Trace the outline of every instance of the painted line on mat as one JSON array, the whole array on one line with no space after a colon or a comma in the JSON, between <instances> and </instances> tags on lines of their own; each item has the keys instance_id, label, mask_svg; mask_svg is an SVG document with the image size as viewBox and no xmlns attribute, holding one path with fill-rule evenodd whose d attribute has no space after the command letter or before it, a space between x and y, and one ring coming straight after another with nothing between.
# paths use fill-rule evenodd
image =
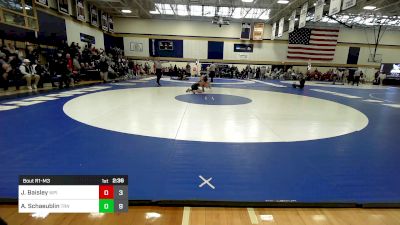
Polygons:
<instances>
[{"instance_id":1,"label":"painted line on mat","mask_svg":"<svg viewBox=\"0 0 400 225\"><path fill-rule=\"evenodd\" d=\"M400 108L400 104L383 104L381 105L388 106L394 108Z\"/></svg>"},{"instance_id":2,"label":"painted line on mat","mask_svg":"<svg viewBox=\"0 0 400 225\"><path fill-rule=\"evenodd\" d=\"M27 106L36 104L46 102L44 101L25 101L27 102L23 101L10 101L12 102L7 102L2 104L12 105L23 106Z\"/></svg>"},{"instance_id":3,"label":"painted line on mat","mask_svg":"<svg viewBox=\"0 0 400 225\"><path fill-rule=\"evenodd\" d=\"M260 83L271 86L276 87L285 88L288 86L282 85L281 85L273 83L262 81L257 80L253 79L251 80L258 83Z\"/></svg>"},{"instance_id":4,"label":"painted line on mat","mask_svg":"<svg viewBox=\"0 0 400 225\"><path fill-rule=\"evenodd\" d=\"M250 218L251 224L259 224L259 222L256 214L254 208L247 208L248 213Z\"/></svg>"},{"instance_id":5,"label":"painted line on mat","mask_svg":"<svg viewBox=\"0 0 400 225\"><path fill-rule=\"evenodd\" d=\"M362 101L366 102L377 103L381 103L384 101L380 100L370 99L366 99Z\"/></svg>"},{"instance_id":6,"label":"painted line on mat","mask_svg":"<svg viewBox=\"0 0 400 225\"><path fill-rule=\"evenodd\" d=\"M0 105L0 111L3 111L15 109L19 107L20 106L12 106Z\"/></svg>"},{"instance_id":7,"label":"painted line on mat","mask_svg":"<svg viewBox=\"0 0 400 225\"><path fill-rule=\"evenodd\" d=\"M322 93L331 94L337 96L353 99L359 99L362 97L351 95L335 92L319 89L310 89L310 90Z\"/></svg>"},{"instance_id":8,"label":"painted line on mat","mask_svg":"<svg viewBox=\"0 0 400 225\"><path fill-rule=\"evenodd\" d=\"M369 96L370 97L374 99L375 99L387 102L391 103L395 103L392 101L386 100L381 98L375 97L374 94L381 94L379 93L370 93Z\"/></svg>"},{"instance_id":9,"label":"painted line on mat","mask_svg":"<svg viewBox=\"0 0 400 225\"><path fill-rule=\"evenodd\" d=\"M184 207L182 219L182 225L189 225L190 223L190 207Z\"/></svg>"}]
</instances>

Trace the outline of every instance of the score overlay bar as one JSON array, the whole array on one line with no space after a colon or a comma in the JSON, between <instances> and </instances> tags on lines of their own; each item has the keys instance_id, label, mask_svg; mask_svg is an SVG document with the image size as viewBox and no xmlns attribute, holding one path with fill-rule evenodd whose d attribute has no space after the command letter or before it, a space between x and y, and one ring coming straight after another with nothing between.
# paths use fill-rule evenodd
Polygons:
<instances>
[{"instance_id":1,"label":"score overlay bar","mask_svg":"<svg viewBox=\"0 0 400 225\"><path fill-rule=\"evenodd\" d=\"M39 176L19 176L19 213L104 213L127 212L128 208L128 176L63 176Z\"/></svg>"}]
</instances>

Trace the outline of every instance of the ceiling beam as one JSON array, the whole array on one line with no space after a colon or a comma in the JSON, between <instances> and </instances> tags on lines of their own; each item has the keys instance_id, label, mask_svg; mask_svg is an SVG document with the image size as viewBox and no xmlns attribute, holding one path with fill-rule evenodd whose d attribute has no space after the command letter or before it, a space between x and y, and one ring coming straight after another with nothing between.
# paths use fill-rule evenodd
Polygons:
<instances>
[{"instance_id":1,"label":"ceiling beam","mask_svg":"<svg viewBox=\"0 0 400 225\"><path fill-rule=\"evenodd\" d=\"M400 2L400 1L397 1L393 3L382 7L381 8L377 8L375 11L381 10L384 9L398 5Z\"/></svg>"},{"instance_id":2,"label":"ceiling beam","mask_svg":"<svg viewBox=\"0 0 400 225\"><path fill-rule=\"evenodd\" d=\"M295 0L281 10L280 10L276 13L267 21L272 22L278 21L277 20L277 18L280 18L285 14L294 10L295 9L299 8L301 5L308 1L309 0Z\"/></svg>"},{"instance_id":3,"label":"ceiling beam","mask_svg":"<svg viewBox=\"0 0 400 225\"><path fill-rule=\"evenodd\" d=\"M137 6L140 10L141 11L145 13L143 14L145 14L150 18L152 18L152 16L149 12L149 11L144 8L140 2L137 1L139 0L130 0L130 3L132 3Z\"/></svg>"}]
</instances>

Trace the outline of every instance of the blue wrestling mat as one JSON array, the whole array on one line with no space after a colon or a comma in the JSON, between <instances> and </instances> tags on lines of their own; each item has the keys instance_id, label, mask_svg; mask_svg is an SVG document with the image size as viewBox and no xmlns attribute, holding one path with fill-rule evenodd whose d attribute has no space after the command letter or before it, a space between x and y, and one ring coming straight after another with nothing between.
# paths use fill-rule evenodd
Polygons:
<instances>
[{"instance_id":1,"label":"blue wrestling mat","mask_svg":"<svg viewBox=\"0 0 400 225\"><path fill-rule=\"evenodd\" d=\"M248 81L225 79L216 79L216 85L202 94L184 93L190 84L163 80L160 88L155 87L155 80L148 79L141 82L127 81L114 84L105 84L8 100L0 101L0 156L3 160L0 166L0 198L16 199L18 195L18 175L103 175L120 174L129 176L129 199L133 201L139 200L160 201L211 201L271 203L344 203L359 204L400 202L400 152L399 148L400 120L400 88L364 89L306 86L303 90L293 89L291 85L273 81Z\"/></svg>"}]
</instances>

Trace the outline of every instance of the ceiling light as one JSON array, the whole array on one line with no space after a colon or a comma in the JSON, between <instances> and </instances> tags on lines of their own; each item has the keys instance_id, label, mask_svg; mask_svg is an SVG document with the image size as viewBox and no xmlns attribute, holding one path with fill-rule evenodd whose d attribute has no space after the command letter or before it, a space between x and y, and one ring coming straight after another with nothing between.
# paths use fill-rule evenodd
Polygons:
<instances>
[{"instance_id":1,"label":"ceiling light","mask_svg":"<svg viewBox=\"0 0 400 225\"><path fill-rule=\"evenodd\" d=\"M364 6L363 9L368 10L373 10L377 8L374 6Z\"/></svg>"},{"instance_id":2,"label":"ceiling light","mask_svg":"<svg viewBox=\"0 0 400 225\"><path fill-rule=\"evenodd\" d=\"M159 11L155 10L148 12L151 14L160 14Z\"/></svg>"},{"instance_id":3,"label":"ceiling light","mask_svg":"<svg viewBox=\"0 0 400 225\"><path fill-rule=\"evenodd\" d=\"M126 14L132 13L132 11L128 9L122 9L121 12L124 13L128 13Z\"/></svg>"},{"instance_id":4,"label":"ceiling light","mask_svg":"<svg viewBox=\"0 0 400 225\"><path fill-rule=\"evenodd\" d=\"M249 3L253 2L253 0L242 0L242 2Z\"/></svg>"},{"instance_id":5,"label":"ceiling light","mask_svg":"<svg viewBox=\"0 0 400 225\"><path fill-rule=\"evenodd\" d=\"M278 0L277 3L280 4L287 4L290 2L287 0Z\"/></svg>"}]
</instances>

